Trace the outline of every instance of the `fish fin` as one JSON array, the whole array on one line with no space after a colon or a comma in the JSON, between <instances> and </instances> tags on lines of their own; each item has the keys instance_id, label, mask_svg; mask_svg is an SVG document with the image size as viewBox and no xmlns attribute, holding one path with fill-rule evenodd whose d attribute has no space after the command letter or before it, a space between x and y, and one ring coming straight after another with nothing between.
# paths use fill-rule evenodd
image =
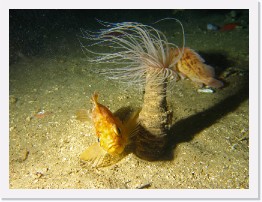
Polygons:
<instances>
[{"instance_id":1,"label":"fish fin","mask_svg":"<svg viewBox=\"0 0 262 202\"><path fill-rule=\"evenodd\" d=\"M89 147L82 153L81 152L80 157L79 155L80 160L85 161L92 163L92 167L97 167L102 163L104 156L108 153L99 145L98 141L97 143L95 143Z\"/></svg>"},{"instance_id":2,"label":"fish fin","mask_svg":"<svg viewBox=\"0 0 262 202\"><path fill-rule=\"evenodd\" d=\"M209 65L203 64L203 68L204 70L206 75L210 77L215 77L215 71L213 67Z\"/></svg>"},{"instance_id":3,"label":"fish fin","mask_svg":"<svg viewBox=\"0 0 262 202\"><path fill-rule=\"evenodd\" d=\"M127 121L126 121L122 124L126 127L128 139L132 138L133 137L138 133L139 127L139 114L141 110L142 109L138 110L137 110L131 114Z\"/></svg>"},{"instance_id":4,"label":"fish fin","mask_svg":"<svg viewBox=\"0 0 262 202\"><path fill-rule=\"evenodd\" d=\"M209 78L205 81L205 83L206 85L214 88L220 88L224 86L224 83L221 81L211 77Z\"/></svg>"},{"instance_id":5,"label":"fish fin","mask_svg":"<svg viewBox=\"0 0 262 202\"><path fill-rule=\"evenodd\" d=\"M188 54L195 59L196 59L201 62L204 63L205 61L196 51L190 48L186 47L184 49L185 54Z\"/></svg>"},{"instance_id":6,"label":"fish fin","mask_svg":"<svg viewBox=\"0 0 262 202\"><path fill-rule=\"evenodd\" d=\"M92 96L91 101L93 101L97 106L98 100L98 93L96 92L94 92Z\"/></svg>"},{"instance_id":7,"label":"fish fin","mask_svg":"<svg viewBox=\"0 0 262 202\"><path fill-rule=\"evenodd\" d=\"M84 161L85 162L89 162L92 166L93 167L104 167L109 166L116 163L125 157L128 153L129 152L122 152L121 154L115 155L111 155L106 152L99 144L100 143L94 143L94 144L87 148L84 152L80 154L80 160Z\"/></svg>"},{"instance_id":8,"label":"fish fin","mask_svg":"<svg viewBox=\"0 0 262 202\"><path fill-rule=\"evenodd\" d=\"M126 122L134 110L132 107L128 106L127 107L123 107L119 109L113 113L114 116L119 118L122 122Z\"/></svg>"},{"instance_id":9,"label":"fish fin","mask_svg":"<svg viewBox=\"0 0 262 202\"><path fill-rule=\"evenodd\" d=\"M89 111L86 109L79 109L78 111L77 109L76 115L76 119L82 122L90 120L89 119Z\"/></svg>"},{"instance_id":10,"label":"fish fin","mask_svg":"<svg viewBox=\"0 0 262 202\"><path fill-rule=\"evenodd\" d=\"M118 162L124 158L128 153L125 151L124 150L121 154L113 155L111 155L107 153L103 158L99 165L99 167L104 167L112 165Z\"/></svg>"},{"instance_id":11,"label":"fish fin","mask_svg":"<svg viewBox=\"0 0 262 202\"><path fill-rule=\"evenodd\" d=\"M183 80L186 78L188 77L184 74L180 72L178 72L179 77Z\"/></svg>"}]
</instances>

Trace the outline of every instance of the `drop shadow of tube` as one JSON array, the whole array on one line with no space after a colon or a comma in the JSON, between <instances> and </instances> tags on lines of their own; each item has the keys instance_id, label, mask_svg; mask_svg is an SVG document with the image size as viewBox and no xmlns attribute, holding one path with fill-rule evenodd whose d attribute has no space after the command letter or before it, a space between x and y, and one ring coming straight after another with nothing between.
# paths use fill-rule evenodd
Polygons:
<instances>
[{"instance_id":1,"label":"drop shadow of tube","mask_svg":"<svg viewBox=\"0 0 262 202\"><path fill-rule=\"evenodd\" d=\"M173 152L178 144L184 142L188 142L192 140L196 134L203 130L207 128L223 117L237 109L241 103L248 99L249 95L249 89L248 78L242 84L239 90L234 94L225 98L225 99L220 102L212 107L206 110L181 120L173 124L170 129L168 135L168 144L164 155L162 160L169 160L173 159Z\"/></svg>"}]
</instances>

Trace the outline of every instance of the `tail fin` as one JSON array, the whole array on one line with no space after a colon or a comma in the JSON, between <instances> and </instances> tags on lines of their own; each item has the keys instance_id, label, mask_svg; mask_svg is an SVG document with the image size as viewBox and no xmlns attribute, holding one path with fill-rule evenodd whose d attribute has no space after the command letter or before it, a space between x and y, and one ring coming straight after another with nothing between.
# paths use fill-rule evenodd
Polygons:
<instances>
[{"instance_id":1,"label":"tail fin","mask_svg":"<svg viewBox=\"0 0 262 202\"><path fill-rule=\"evenodd\" d=\"M216 88L220 88L224 86L223 82L214 78L210 77L211 78L208 78L205 84L211 87Z\"/></svg>"}]
</instances>

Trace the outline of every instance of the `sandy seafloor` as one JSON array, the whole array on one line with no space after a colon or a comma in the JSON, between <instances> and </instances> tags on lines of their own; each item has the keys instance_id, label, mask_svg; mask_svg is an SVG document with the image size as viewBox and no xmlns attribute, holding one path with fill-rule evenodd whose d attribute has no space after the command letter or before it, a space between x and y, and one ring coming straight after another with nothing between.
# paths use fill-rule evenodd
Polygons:
<instances>
[{"instance_id":1,"label":"sandy seafloor","mask_svg":"<svg viewBox=\"0 0 262 202\"><path fill-rule=\"evenodd\" d=\"M102 188L117 189L115 188L132 189L138 188L159 189L199 188L218 189L249 188L249 130L248 63L248 29L244 27L227 32L212 31L206 31L205 27L208 22L225 23L225 14L213 15L208 18L196 18L186 14L182 20L185 28L187 46L199 52L218 72L218 77L226 83L225 87L212 94L198 93L197 88L190 80L178 81L168 92L168 101L169 109L173 110L173 123L171 127L171 132L174 136L170 158L152 162L140 159L134 153L130 153L120 161L108 167L96 168L81 164L78 157L80 153L97 140L91 120L84 123L77 120L75 114L78 109L92 109L90 97L95 90L100 94L100 102L114 111L127 106L136 107L141 107L143 102L143 94L135 87L128 87L89 71L92 65L88 63L81 49L75 33L58 33L50 38L50 44L46 44L46 51L34 56L28 56L18 53L19 59L10 65L10 94L9 137L10 155L10 189L81 189ZM40 118L33 116L41 110L48 112L46 117Z\"/></svg>"}]
</instances>

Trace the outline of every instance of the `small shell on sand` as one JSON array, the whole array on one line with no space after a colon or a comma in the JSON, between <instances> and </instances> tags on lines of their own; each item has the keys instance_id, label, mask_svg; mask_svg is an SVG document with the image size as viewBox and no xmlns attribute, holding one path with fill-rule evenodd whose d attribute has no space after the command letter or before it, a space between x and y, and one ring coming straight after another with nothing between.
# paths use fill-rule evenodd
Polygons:
<instances>
[{"instance_id":1,"label":"small shell on sand","mask_svg":"<svg viewBox=\"0 0 262 202\"><path fill-rule=\"evenodd\" d=\"M28 157L29 153L29 149L28 151L25 147L24 149L21 149L19 155L18 153L18 157L17 161L21 163L21 162L25 161Z\"/></svg>"},{"instance_id":2,"label":"small shell on sand","mask_svg":"<svg viewBox=\"0 0 262 202\"><path fill-rule=\"evenodd\" d=\"M48 111L42 110L38 112L33 116L40 119L45 117L53 113Z\"/></svg>"},{"instance_id":3,"label":"small shell on sand","mask_svg":"<svg viewBox=\"0 0 262 202\"><path fill-rule=\"evenodd\" d=\"M16 104L18 100L18 98L13 95L10 95L9 98L9 103L12 104Z\"/></svg>"},{"instance_id":4,"label":"small shell on sand","mask_svg":"<svg viewBox=\"0 0 262 202\"><path fill-rule=\"evenodd\" d=\"M200 93L214 93L215 91L213 89L209 88L200 88L202 89L198 89L197 92Z\"/></svg>"}]
</instances>

